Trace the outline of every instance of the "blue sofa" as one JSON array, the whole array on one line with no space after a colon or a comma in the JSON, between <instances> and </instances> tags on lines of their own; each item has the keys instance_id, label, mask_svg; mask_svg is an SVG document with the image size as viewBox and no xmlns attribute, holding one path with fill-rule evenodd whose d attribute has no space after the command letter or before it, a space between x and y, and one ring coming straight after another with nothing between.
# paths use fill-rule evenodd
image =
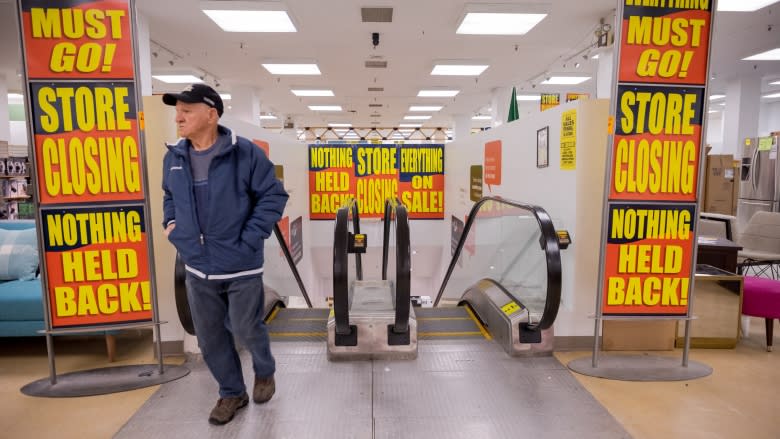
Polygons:
<instances>
[{"instance_id":1,"label":"blue sofa","mask_svg":"<svg viewBox=\"0 0 780 439\"><path fill-rule=\"evenodd\" d=\"M43 299L40 277L37 273L39 264L35 220L0 220L0 337L42 336L41 330L45 329ZM106 333L106 341L109 361L113 361L115 354L115 338L113 333Z\"/></svg>"}]
</instances>

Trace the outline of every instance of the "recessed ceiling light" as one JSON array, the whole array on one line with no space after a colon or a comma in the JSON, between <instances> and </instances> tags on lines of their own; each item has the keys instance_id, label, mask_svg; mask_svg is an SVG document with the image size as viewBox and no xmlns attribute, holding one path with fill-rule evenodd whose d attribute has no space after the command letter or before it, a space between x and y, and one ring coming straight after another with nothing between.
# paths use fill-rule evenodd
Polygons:
<instances>
[{"instance_id":1,"label":"recessed ceiling light","mask_svg":"<svg viewBox=\"0 0 780 439\"><path fill-rule=\"evenodd\" d=\"M444 107L440 106L410 106L408 111L415 112L429 112L438 111L442 109Z\"/></svg>"},{"instance_id":2,"label":"recessed ceiling light","mask_svg":"<svg viewBox=\"0 0 780 439\"><path fill-rule=\"evenodd\" d=\"M339 105L311 105L313 106L308 106L309 109L313 111L342 111L342 107Z\"/></svg>"},{"instance_id":3,"label":"recessed ceiling light","mask_svg":"<svg viewBox=\"0 0 780 439\"><path fill-rule=\"evenodd\" d=\"M199 78L195 76L190 74L184 75L152 75L152 77L166 83L201 83L204 81Z\"/></svg>"},{"instance_id":4,"label":"recessed ceiling light","mask_svg":"<svg viewBox=\"0 0 780 439\"><path fill-rule=\"evenodd\" d=\"M430 74L433 75L460 76L478 76L488 68L488 65L475 65L453 64L436 64Z\"/></svg>"},{"instance_id":5,"label":"recessed ceiling light","mask_svg":"<svg viewBox=\"0 0 780 439\"><path fill-rule=\"evenodd\" d=\"M720 99L725 98L725 95L721 94L715 94L709 96L709 100L711 101Z\"/></svg>"},{"instance_id":6,"label":"recessed ceiling light","mask_svg":"<svg viewBox=\"0 0 780 439\"><path fill-rule=\"evenodd\" d=\"M292 89L291 92L297 96L310 97L333 97L334 95L333 91L328 89Z\"/></svg>"},{"instance_id":7,"label":"recessed ceiling light","mask_svg":"<svg viewBox=\"0 0 780 439\"><path fill-rule=\"evenodd\" d=\"M322 75L316 63L272 63L263 63L262 66L272 74L283 75Z\"/></svg>"},{"instance_id":8,"label":"recessed ceiling light","mask_svg":"<svg viewBox=\"0 0 780 439\"><path fill-rule=\"evenodd\" d=\"M765 52L759 53L742 59L745 60L769 61L775 61L780 60L780 48L774 48L776 49L769 50Z\"/></svg>"},{"instance_id":9,"label":"recessed ceiling light","mask_svg":"<svg viewBox=\"0 0 780 439\"><path fill-rule=\"evenodd\" d=\"M353 125L349 123L328 123L328 126L333 127L350 127Z\"/></svg>"},{"instance_id":10,"label":"recessed ceiling light","mask_svg":"<svg viewBox=\"0 0 780 439\"><path fill-rule=\"evenodd\" d=\"M264 115L260 115L259 119L260 118L262 120L273 120L277 119L277 117L271 114L266 114Z\"/></svg>"},{"instance_id":11,"label":"recessed ceiling light","mask_svg":"<svg viewBox=\"0 0 780 439\"><path fill-rule=\"evenodd\" d=\"M220 98L223 100L231 100L232 97L231 94L225 93L219 93Z\"/></svg>"},{"instance_id":12,"label":"recessed ceiling light","mask_svg":"<svg viewBox=\"0 0 780 439\"><path fill-rule=\"evenodd\" d=\"M406 115L405 117L404 115L404 120L427 120L431 118L431 116L429 115Z\"/></svg>"},{"instance_id":13,"label":"recessed ceiling light","mask_svg":"<svg viewBox=\"0 0 780 439\"><path fill-rule=\"evenodd\" d=\"M523 35L529 31L545 18L547 14L541 13L501 13L479 12L469 12L463 18L456 31L457 34L486 35Z\"/></svg>"},{"instance_id":14,"label":"recessed ceiling light","mask_svg":"<svg viewBox=\"0 0 780 439\"><path fill-rule=\"evenodd\" d=\"M517 101L540 101L542 97L538 94L532 94L530 95L517 95L516 98Z\"/></svg>"},{"instance_id":15,"label":"recessed ceiling light","mask_svg":"<svg viewBox=\"0 0 780 439\"><path fill-rule=\"evenodd\" d=\"M221 28L227 32L297 32L296 28L286 11L262 10L231 10L203 9L203 12ZM227 4L230 2L209 2L208 7L221 7L221 4Z\"/></svg>"},{"instance_id":16,"label":"recessed ceiling light","mask_svg":"<svg viewBox=\"0 0 780 439\"><path fill-rule=\"evenodd\" d=\"M541 82L541 84L548 85L576 85L584 82L592 78L589 76L552 76Z\"/></svg>"},{"instance_id":17,"label":"recessed ceiling light","mask_svg":"<svg viewBox=\"0 0 780 439\"><path fill-rule=\"evenodd\" d=\"M762 98L769 98L767 99L776 98L780 98L780 93L771 93L773 94L763 95Z\"/></svg>"},{"instance_id":18,"label":"recessed ceiling light","mask_svg":"<svg viewBox=\"0 0 780 439\"><path fill-rule=\"evenodd\" d=\"M600 54L599 55L598 53L593 55L592 54L591 59L599 59Z\"/></svg>"},{"instance_id":19,"label":"recessed ceiling light","mask_svg":"<svg viewBox=\"0 0 780 439\"><path fill-rule=\"evenodd\" d=\"M485 115L477 115L470 118L473 120L491 120L492 118L491 116Z\"/></svg>"},{"instance_id":20,"label":"recessed ceiling light","mask_svg":"<svg viewBox=\"0 0 780 439\"><path fill-rule=\"evenodd\" d=\"M741 11L745 12L750 11L755 11L778 1L779 0L719 0L717 4L717 10L725 12L736 11Z\"/></svg>"},{"instance_id":21,"label":"recessed ceiling light","mask_svg":"<svg viewBox=\"0 0 780 439\"><path fill-rule=\"evenodd\" d=\"M431 89L433 90L419 90L417 97L452 97L456 96L460 91L458 90Z\"/></svg>"},{"instance_id":22,"label":"recessed ceiling light","mask_svg":"<svg viewBox=\"0 0 780 439\"><path fill-rule=\"evenodd\" d=\"M408 128L418 128L422 126L421 124L415 123L403 123L399 124L399 127Z\"/></svg>"}]
</instances>

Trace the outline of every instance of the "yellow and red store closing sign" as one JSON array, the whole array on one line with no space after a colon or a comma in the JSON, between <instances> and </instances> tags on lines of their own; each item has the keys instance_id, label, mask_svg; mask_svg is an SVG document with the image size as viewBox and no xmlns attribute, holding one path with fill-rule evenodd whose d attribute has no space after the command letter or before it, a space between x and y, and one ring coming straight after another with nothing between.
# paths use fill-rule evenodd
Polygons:
<instances>
[{"instance_id":1,"label":"yellow and red store closing sign","mask_svg":"<svg viewBox=\"0 0 780 439\"><path fill-rule=\"evenodd\" d=\"M346 200L353 198L357 199L360 215L365 218L380 218L384 213L384 203L387 198L399 197L408 210L410 219L444 219L444 145L346 145L309 145L309 171L310 219L334 219L338 209Z\"/></svg>"},{"instance_id":2,"label":"yellow and red store closing sign","mask_svg":"<svg viewBox=\"0 0 780 439\"><path fill-rule=\"evenodd\" d=\"M51 328L102 325L152 320L152 284L150 278L150 257L144 213L143 162L139 131L140 114L136 99L131 11L128 1L66 0L41 1L21 0L20 9L30 108L30 128L34 135L34 151L42 233L41 247L46 267L45 271ZM125 206L116 202L132 202Z\"/></svg>"},{"instance_id":3,"label":"yellow and red store closing sign","mask_svg":"<svg viewBox=\"0 0 780 439\"><path fill-rule=\"evenodd\" d=\"M691 206L647 204L612 204L609 209L608 232L606 249L603 298L601 306L604 313L613 314L652 315L656 314L673 315L687 315L693 248L693 226L694 210Z\"/></svg>"},{"instance_id":4,"label":"yellow and red store closing sign","mask_svg":"<svg viewBox=\"0 0 780 439\"><path fill-rule=\"evenodd\" d=\"M622 6L622 21L616 102L615 126L607 203L608 227L603 248L602 298L598 308L603 315L688 315L691 288L695 217L699 175L704 101L712 22L712 4L708 1L667 2L663 1L625 0Z\"/></svg>"},{"instance_id":5,"label":"yellow and red store closing sign","mask_svg":"<svg viewBox=\"0 0 780 439\"><path fill-rule=\"evenodd\" d=\"M53 327L96 325L150 320L152 316L147 234L142 206L117 206L65 209L42 210L42 232L48 278L51 323Z\"/></svg>"},{"instance_id":6,"label":"yellow and red store closing sign","mask_svg":"<svg viewBox=\"0 0 780 439\"><path fill-rule=\"evenodd\" d=\"M31 84L31 100L33 104L33 121L40 200L41 204L139 200L144 198L140 156L134 84L130 82L107 83L47 83L37 82Z\"/></svg>"},{"instance_id":7,"label":"yellow and red store closing sign","mask_svg":"<svg viewBox=\"0 0 780 439\"><path fill-rule=\"evenodd\" d=\"M22 20L28 78L66 78L75 79L98 78L134 78L132 41L130 33L130 20L127 1L89 1L69 0L40 1L22 0Z\"/></svg>"}]
</instances>

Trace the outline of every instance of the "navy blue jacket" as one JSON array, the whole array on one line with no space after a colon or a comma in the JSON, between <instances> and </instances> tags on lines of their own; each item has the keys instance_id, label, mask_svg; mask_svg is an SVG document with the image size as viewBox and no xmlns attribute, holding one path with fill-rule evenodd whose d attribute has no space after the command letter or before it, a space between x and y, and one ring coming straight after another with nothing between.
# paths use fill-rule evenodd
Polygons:
<instances>
[{"instance_id":1,"label":"navy blue jacket","mask_svg":"<svg viewBox=\"0 0 780 439\"><path fill-rule=\"evenodd\" d=\"M164 215L163 228L174 221L176 226L167 238L175 246L189 271L201 277L224 279L262 273L264 239L269 237L276 222L281 218L288 196L281 182L276 178L274 165L260 148L247 139L234 136L228 129L219 126L220 134L226 132L232 136L232 144L216 155L211 162L208 174L209 206L209 220L206 231L201 234L197 216L189 154L190 142L184 138L174 145L169 145L163 164Z\"/></svg>"}]
</instances>

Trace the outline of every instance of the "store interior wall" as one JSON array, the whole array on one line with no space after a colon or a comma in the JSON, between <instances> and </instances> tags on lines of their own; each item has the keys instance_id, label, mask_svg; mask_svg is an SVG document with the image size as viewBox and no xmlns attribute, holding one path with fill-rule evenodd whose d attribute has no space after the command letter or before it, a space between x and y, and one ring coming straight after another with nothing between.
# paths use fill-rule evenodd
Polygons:
<instances>
[{"instance_id":1,"label":"store interior wall","mask_svg":"<svg viewBox=\"0 0 780 439\"><path fill-rule=\"evenodd\" d=\"M592 334L592 321L586 317L595 310L595 297L599 259L594 256L600 238L607 136L607 128L609 101L592 99L568 103L456 141L447 145L445 165L446 170L445 215L448 226L453 216L463 219L474 203L469 198L470 166L483 164L485 143L496 140L502 141L502 180L500 185L483 186L483 195L495 195L521 202L541 206L551 217L556 228L568 230L574 243L561 253L563 270L562 303L555 325L555 336L580 336ZM562 112L574 109L577 113L576 170L560 170L560 135ZM549 167L536 168L536 131L544 126L549 126ZM445 271L451 249L447 245L442 248Z\"/></svg>"}]
</instances>

